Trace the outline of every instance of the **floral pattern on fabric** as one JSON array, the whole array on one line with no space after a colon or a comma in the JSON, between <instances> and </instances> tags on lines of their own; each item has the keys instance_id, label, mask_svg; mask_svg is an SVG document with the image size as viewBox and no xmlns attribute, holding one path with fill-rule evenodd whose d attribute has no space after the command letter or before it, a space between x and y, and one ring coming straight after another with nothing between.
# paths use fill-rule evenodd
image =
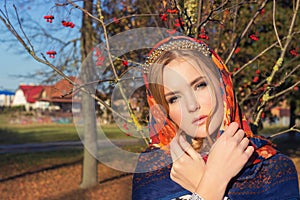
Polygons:
<instances>
[{"instance_id":1,"label":"floral pattern on fabric","mask_svg":"<svg viewBox=\"0 0 300 200\"><path fill-rule=\"evenodd\" d=\"M237 122L245 132L251 143L255 148L255 152L247 164L239 174L231 180L227 188L224 199L237 200L281 200L286 199L295 200L299 200L299 189L297 172L293 163L290 159L279 152L274 148L271 142L262 137L254 136L245 118L241 112L234 95L231 75L227 68L219 57L211 50L212 54L211 58L219 70L222 79L221 84L225 111L224 128L232 122ZM168 151L165 151L163 147L170 143L177 131L169 119L163 117L163 112L159 109L147 86L147 76L145 73L145 81L148 94L148 101L151 111L149 127L152 143L146 151L140 155L136 169L141 172L140 168L149 170L143 173L135 173L133 177L132 200L147 200L158 199L162 200L179 199L184 199L192 193L183 188L178 184L171 180L170 173L172 166L172 159ZM154 48L156 48L166 42L177 40L190 40L200 42L191 38L180 36L165 39ZM223 134L223 128L218 135ZM151 151L151 156L147 155Z\"/></svg>"},{"instance_id":2,"label":"floral pattern on fabric","mask_svg":"<svg viewBox=\"0 0 300 200\"><path fill-rule=\"evenodd\" d=\"M239 124L240 128L244 130L246 135L250 140L252 146L254 146L256 152L252 155L257 157L251 159L252 163L257 163L272 156L276 154L276 151L271 142L262 137L258 136L254 136L249 126L245 117L241 112L234 93L232 79L231 74L226 66L221 59L213 50L209 49L211 53L211 58L214 63L218 69L221 77L221 85L220 85L223 96L225 117L224 116L224 121L220 131L218 137L223 133L225 128L232 122L236 122ZM149 107L151 108L149 124L149 133L151 140L151 146L159 147L163 147L169 144L176 134L176 129L170 119L166 118L163 112L155 101L148 87L147 74L144 74L144 79L147 90L147 98ZM204 44L208 47L203 41L193 39L188 37L182 36L175 36L173 37L167 38L158 43L150 52L150 54L156 49L163 45L167 43L185 40L192 41L196 43Z\"/></svg>"}]
</instances>

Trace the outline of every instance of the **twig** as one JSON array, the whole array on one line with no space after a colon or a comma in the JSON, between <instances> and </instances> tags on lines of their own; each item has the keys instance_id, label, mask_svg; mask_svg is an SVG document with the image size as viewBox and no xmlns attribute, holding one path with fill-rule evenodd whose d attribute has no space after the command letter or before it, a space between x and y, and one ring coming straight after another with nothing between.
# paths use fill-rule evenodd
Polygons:
<instances>
[{"instance_id":1,"label":"twig","mask_svg":"<svg viewBox=\"0 0 300 200\"><path fill-rule=\"evenodd\" d=\"M15 15L16 13L18 23L21 30L23 34L31 48L32 51L34 51L34 48L29 39L25 33L25 32L22 25L21 24L21 20L20 20L18 12L16 7L14 3L13 6L15 11Z\"/></svg>"},{"instance_id":2,"label":"twig","mask_svg":"<svg viewBox=\"0 0 300 200\"><path fill-rule=\"evenodd\" d=\"M136 17L148 17L159 16L159 14L131 14L133 15L129 15L118 18L116 20L120 21L124 19ZM108 26L114 23L114 21L112 21L107 23L104 25Z\"/></svg>"},{"instance_id":3,"label":"twig","mask_svg":"<svg viewBox=\"0 0 300 200\"><path fill-rule=\"evenodd\" d=\"M110 52L110 48L109 43L107 31L105 23L103 21L101 8L99 7L98 13L100 17L100 19L92 15L91 13L84 9L79 6L70 0L68 0L68 3L72 5L74 7L80 10L93 19L94 19L99 22L101 26L103 29L104 36L106 43L106 49L108 53L109 62L110 62L113 73L117 81L119 81L119 77L116 71L115 67L113 63L112 56ZM131 123L133 122L135 125L138 131L141 135L144 140L144 142L148 145L149 143L144 135L142 131L142 127L139 123L131 107L131 105L125 95L122 87L120 85L119 90L120 92L122 97L127 103L128 110L130 114L132 121L129 121L127 119L127 122Z\"/></svg>"},{"instance_id":4,"label":"twig","mask_svg":"<svg viewBox=\"0 0 300 200\"><path fill-rule=\"evenodd\" d=\"M199 0L198 4L198 8L197 21L196 27L198 27L199 27L200 23L202 20L202 12L203 4L203 0ZM197 40L198 38L199 32L198 28L196 28L195 34L194 36Z\"/></svg>"},{"instance_id":5,"label":"twig","mask_svg":"<svg viewBox=\"0 0 300 200\"><path fill-rule=\"evenodd\" d=\"M199 32L201 27L209 21L211 21L211 16L217 11L218 11L224 7L228 2L228 0L225 1L218 7L210 11L210 12L204 21L199 24L196 28L197 32Z\"/></svg>"},{"instance_id":6,"label":"twig","mask_svg":"<svg viewBox=\"0 0 300 200\"><path fill-rule=\"evenodd\" d=\"M300 66L300 64L298 65L289 72L289 74L285 75L281 81L280 79L280 83L279 81L278 86L282 85L286 80L288 78L291 76L292 76L292 75Z\"/></svg>"},{"instance_id":7,"label":"twig","mask_svg":"<svg viewBox=\"0 0 300 200\"><path fill-rule=\"evenodd\" d=\"M46 58L44 54L41 54L43 58L44 59L42 59L35 54L35 52L30 49L27 45L25 41L24 41L13 27L9 21L10 20L5 20L0 14L0 20L4 23L7 28L16 38L22 45L27 51L35 60L48 66L65 79L75 87L80 87L80 85L74 82L65 74L55 66L49 62ZM117 112L104 102L100 99L94 94L89 93L88 91L83 88L80 89L80 90L91 95L94 99L98 101L102 104L109 110L114 113L118 116L124 120L126 120ZM0 11L3 15L4 14L1 9Z\"/></svg>"},{"instance_id":8,"label":"twig","mask_svg":"<svg viewBox=\"0 0 300 200\"><path fill-rule=\"evenodd\" d=\"M278 44L278 41L274 43L266 48L252 59L250 60L241 67L237 71L233 73L233 76L236 76L238 74L248 66L258 59L260 57L273 48Z\"/></svg>"},{"instance_id":9,"label":"twig","mask_svg":"<svg viewBox=\"0 0 300 200\"><path fill-rule=\"evenodd\" d=\"M281 49L283 49L283 47L280 40L277 29L276 24L276 0L273 0L273 25L276 37L278 42Z\"/></svg>"},{"instance_id":10,"label":"twig","mask_svg":"<svg viewBox=\"0 0 300 200\"><path fill-rule=\"evenodd\" d=\"M82 84L74 89L74 88L72 89L67 93L61 96L64 97L65 97L72 94L77 92L81 90L82 87L85 87L89 85L97 84L105 82L114 82L116 84L119 82L127 80L136 79L143 79L143 77L134 77L130 78L124 78L120 80L117 82L116 83L116 79L107 79L92 81L88 83Z\"/></svg>"},{"instance_id":11,"label":"twig","mask_svg":"<svg viewBox=\"0 0 300 200\"><path fill-rule=\"evenodd\" d=\"M299 129L295 129L296 125L286 130L279 132L275 134L270 135L272 136L270 136L266 138L271 139L280 135L291 132L292 131L300 132L300 130Z\"/></svg>"},{"instance_id":12,"label":"twig","mask_svg":"<svg viewBox=\"0 0 300 200\"><path fill-rule=\"evenodd\" d=\"M260 9L261 10L265 7L266 3L270 0L265 0L261 5L259 9L258 9L254 15L250 20L242 33L237 37L236 41L233 46L232 49L227 58L225 61L225 64L227 64L231 58L234 53L235 50L239 44L241 40L246 34L254 22L257 17L260 13Z\"/></svg>"},{"instance_id":13,"label":"twig","mask_svg":"<svg viewBox=\"0 0 300 200\"><path fill-rule=\"evenodd\" d=\"M298 86L299 84L300 86L300 81L297 82L291 86L284 90L279 92L280 93L274 94L276 95L269 96L268 100L271 101L269 100L273 100L273 99L285 94L286 94L290 91L294 89L294 87Z\"/></svg>"},{"instance_id":14,"label":"twig","mask_svg":"<svg viewBox=\"0 0 300 200\"><path fill-rule=\"evenodd\" d=\"M260 57L273 48L278 44L278 41L275 42L266 48L256 56L252 59L250 60L241 67L240 68L240 69L233 73L233 76L235 76L241 72L245 68L251 64L255 61ZM300 34L300 31L299 31L292 33L292 37L297 34ZM284 37L283 40L284 40L288 37Z\"/></svg>"},{"instance_id":15,"label":"twig","mask_svg":"<svg viewBox=\"0 0 300 200\"><path fill-rule=\"evenodd\" d=\"M293 75L293 74L300 66L300 65L298 65L290 72L288 72L290 73L284 76L284 77L276 87L278 87L284 83L286 79ZM239 101L239 105L242 106L245 101L251 99L249 98L252 94L250 91L244 98ZM259 84L258 83L254 89L255 90L256 90L264 84L265 84L266 80L265 78L264 80L262 80ZM278 72L282 71L282 70L287 67L282 67ZM274 87L276 86L272 86L272 90ZM289 90L285 92L291 91ZM271 86L272 85L268 86L271 87Z\"/></svg>"},{"instance_id":16,"label":"twig","mask_svg":"<svg viewBox=\"0 0 300 200\"><path fill-rule=\"evenodd\" d=\"M289 29L286 41L285 42L284 48L281 50L281 54L273 68L271 75L265 80L267 80L267 84L270 85L275 75L278 71L279 69L282 65L285 54L287 50L287 48L290 43L292 39L292 33L297 15L299 7L300 0L297 0L292 19ZM269 100L270 98L270 88L267 88L267 89L263 96L262 101L260 105L257 109L258 111L254 124L255 125L257 126L260 120L261 116L263 112L263 108Z\"/></svg>"}]
</instances>

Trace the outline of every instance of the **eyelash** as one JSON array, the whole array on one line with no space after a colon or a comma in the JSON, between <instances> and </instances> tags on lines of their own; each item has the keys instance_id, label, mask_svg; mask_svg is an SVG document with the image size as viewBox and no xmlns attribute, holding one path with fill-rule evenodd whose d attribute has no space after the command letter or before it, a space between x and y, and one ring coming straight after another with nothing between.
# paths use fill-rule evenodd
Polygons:
<instances>
[{"instance_id":1,"label":"eyelash","mask_svg":"<svg viewBox=\"0 0 300 200\"><path fill-rule=\"evenodd\" d=\"M195 88L196 90L200 88L206 87L207 85L207 83L203 81L204 82L201 82L195 86Z\"/></svg>"},{"instance_id":2,"label":"eyelash","mask_svg":"<svg viewBox=\"0 0 300 200\"><path fill-rule=\"evenodd\" d=\"M173 98L172 96L169 100L168 98L168 103L171 104L175 103L176 101L179 97L175 96Z\"/></svg>"}]
</instances>

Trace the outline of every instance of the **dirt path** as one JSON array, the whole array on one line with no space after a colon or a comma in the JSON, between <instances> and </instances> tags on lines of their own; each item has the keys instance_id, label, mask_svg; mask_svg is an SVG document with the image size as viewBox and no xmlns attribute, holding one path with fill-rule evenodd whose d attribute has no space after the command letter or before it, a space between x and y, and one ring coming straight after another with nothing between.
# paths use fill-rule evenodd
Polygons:
<instances>
[{"instance_id":1,"label":"dirt path","mask_svg":"<svg viewBox=\"0 0 300 200\"><path fill-rule=\"evenodd\" d=\"M131 196L131 187L132 175L128 175L114 180L102 183L95 187L87 190L78 189L78 185L80 184L81 164L77 164L72 166L63 167L56 169L29 175L0 183L0 199L11 200L38 200L36 199L45 200L57 200L61 199L80 200L87 199L91 200L96 199L105 200L120 199L129 200ZM99 172L100 182L112 177L121 175L123 173L111 169L100 164L99 165Z\"/></svg>"}]
</instances>

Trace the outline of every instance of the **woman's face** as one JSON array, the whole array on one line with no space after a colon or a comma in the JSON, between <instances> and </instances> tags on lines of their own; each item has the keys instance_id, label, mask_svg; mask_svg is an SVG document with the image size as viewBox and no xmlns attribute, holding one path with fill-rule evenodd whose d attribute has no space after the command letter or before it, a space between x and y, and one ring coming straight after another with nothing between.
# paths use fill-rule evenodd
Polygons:
<instances>
[{"instance_id":1,"label":"woman's face","mask_svg":"<svg viewBox=\"0 0 300 200\"><path fill-rule=\"evenodd\" d=\"M186 59L179 59L179 58L170 62L163 70L163 75L164 95L169 107L169 117L177 124L180 129L192 137L202 138L207 136L206 124L208 121L208 117L213 111L215 106L219 107L213 116L212 116L209 127L209 133L211 134L219 128L223 120L223 104L219 85L220 85L219 81L216 77L210 76L211 81L209 82L207 77L199 69L194 62L190 62ZM216 97L212 97L212 88L215 88ZM206 65L203 63L198 63L201 65Z\"/></svg>"}]
</instances>

